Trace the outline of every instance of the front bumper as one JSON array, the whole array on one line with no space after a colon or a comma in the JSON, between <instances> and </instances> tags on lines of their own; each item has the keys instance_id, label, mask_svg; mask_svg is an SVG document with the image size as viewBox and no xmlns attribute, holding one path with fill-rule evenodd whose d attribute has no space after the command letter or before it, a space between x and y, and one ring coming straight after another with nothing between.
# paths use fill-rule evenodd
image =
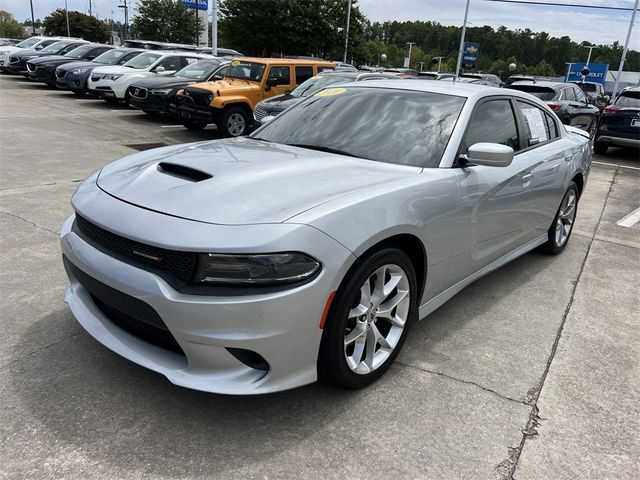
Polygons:
<instances>
[{"instance_id":1,"label":"front bumper","mask_svg":"<svg viewBox=\"0 0 640 480\"><path fill-rule=\"evenodd\" d=\"M306 252L322 261L323 269L319 276L309 283L288 290L244 295L208 296L183 294L173 289L159 276L119 260L98 250L71 230L75 215L68 219L61 231L62 256L85 275L126 295L142 301L155 310L179 345L184 355L151 344L121 328L107 317L92 298L90 291L71 269L67 268L70 284L64 297L77 320L97 340L115 352L132 361L164 375L174 384L203 391L230 394L256 394L285 390L313 382L317 379L316 364L321 334L319 323L329 293L336 289L342 277L355 258L351 253L332 239L313 228L302 225L260 225L236 227L205 224L171 217L130 206L98 191L91 204L83 202L88 212L80 212L90 218L100 212L110 211L110 219L128 219L119 225L131 239L154 230L148 228L153 224L164 232L180 232L187 236L185 245L197 238L217 238L220 243L219 251L241 251L243 240L236 240L236 249L227 240L231 232L246 231L244 238L265 238L274 228L290 232L279 239L282 249L294 248L289 242L307 246ZM268 364L268 371L249 367L231 354L229 348L257 352ZM272 251L275 247L267 243L263 248Z\"/></svg>"},{"instance_id":2,"label":"front bumper","mask_svg":"<svg viewBox=\"0 0 640 480\"><path fill-rule=\"evenodd\" d=\"M30 81L48 83L52 83L55 81L54 76L54 71L48 71L43 66L42 68L38 68L34 71L29 71L28 78Z\"/></svg>"},{"instance_id":3,"label":"front bumper","mask_svg":"<svg viewBox=\"0 0 640 480\"><path fill-rule=\"evenodd\" d=\"M26 65L26 61L23 62L11 63L10 62L7 66L7 71L14 74L24 74L28 73Z\"/></svg>"},{"instance_id":4,"label":"front bumper","mask_svg":"<svg viewBox=\"0 0 640 480\"><path fill-rule=\"evenodd\" d=\"M150 94L146 98L142 99L131 96L129 103L131 107L142 110L146 112L169 113L169 103L168 96L158 96Z\"/></svg>"},{"instance_id":5,"label":"front bumper","mask_svg":"<svg viewBox=\"0 0 640 480\"><path fill-rule=\"evenodd\" d=\"M216 123L219 116L219 112L209 106L205 107L197 105L193 99L184 95L174 97L176 103L171 103L169 107L170 112L183 120L194 120L205 121L208 123Z\"/></svg>"}]
</instances>

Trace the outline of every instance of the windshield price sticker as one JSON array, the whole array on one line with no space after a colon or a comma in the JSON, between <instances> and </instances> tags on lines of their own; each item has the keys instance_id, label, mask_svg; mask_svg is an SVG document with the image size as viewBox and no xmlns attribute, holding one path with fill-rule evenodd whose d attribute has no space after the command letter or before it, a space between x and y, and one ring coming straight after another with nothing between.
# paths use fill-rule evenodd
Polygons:
<instances>
[{"instance_id":1,"label":"windshield price sticker","mask_svg":"<svg viewBox=\"0 0 640 480\"><path fill-rule=\"evenodd\" d=\"M327 96L331 96L343 94L347 90L344 88L331 88L323 90L322 90L314 95L317 96L321 96L319 97Z\"/></svg>"},{"instance_id":2,"label":"windshield price sticker","mask_svg":"<svg viewBox=\"0 0 640 480\"><path fill-rule=\"evenodd\" d=\"M237 66L241 64L241 61L237 60L233 60L231 63L232 66Z\"/></svg>"}]
</instances>

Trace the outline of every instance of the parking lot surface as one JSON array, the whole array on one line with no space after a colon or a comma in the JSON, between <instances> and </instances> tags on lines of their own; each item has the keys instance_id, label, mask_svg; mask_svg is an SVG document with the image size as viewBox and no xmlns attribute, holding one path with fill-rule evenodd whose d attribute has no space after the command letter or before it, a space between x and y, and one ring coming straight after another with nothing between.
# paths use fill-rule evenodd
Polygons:
<instances>
[{"instance_id":1,"label":"parking lot surface","mask_svg":"<svg viewBox=\"0 0 640 480\"><path fill-rule=\"evenodd\" d=\"M0 81L0 280L3 294L0 298L0 404L0 477L13 479L56 478L219 478L223 479L272 478L559 479L592 478L637 479L640 471L640 304L638 290L640 266L640 224L633 222L640 204L640 164L637 151L612 149L608 155L595 156L570 243L562 256L551 257L532 252L478 281L414 327L396 363L380 381L361 391L344 391L320 383L267 396L234 397L200 393L171 385L165 378L125 360L93 340L74 319L61 299L67 283L60 257L58 230L71 211L69 198L81 179L113 159L155 146L217 138L215 130L191 132L162 118L150 118L139 112L39 86L17 77L1 76Z\"/></svg>"}]
</instances>

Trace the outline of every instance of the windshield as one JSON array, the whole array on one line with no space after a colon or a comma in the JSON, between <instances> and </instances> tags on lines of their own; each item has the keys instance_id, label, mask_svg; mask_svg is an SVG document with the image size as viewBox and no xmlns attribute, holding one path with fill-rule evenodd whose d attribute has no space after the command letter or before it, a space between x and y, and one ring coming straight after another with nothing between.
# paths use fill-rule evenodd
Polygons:
<instances>
[{"instance_id":1,"label":"windshield","mask_svg":"<svg viewBox=\"0 0 640 480\"><path fill-rule=\"evenodd\" d=\"M510 85L508 88L521 91L526 92L541 99L545 101L553 100L556 95L556 93L554 89L547 87L541 87L533 85Z\"/></svg>"},{"instance_id":2,"label":"windshield","mask_svg":"<svg viewBox=\"0 0 640 480\"><path fill-rule=\"evenodd\" d=\"M440 161L465 100L461 97L427 92L375 88L333 87L319 92L291 108L258 130L253 136L260 140L334 152L382 162L423 167L437 167Z\"/></svg>"},{"instance_id":3,"label":"windshield","mask_svg":"<svg viewBox=\"0 0 640 480\"><path fill-rule=\"evenodd\" d=\"M45 53L56 53L61 50L68 45L70 45L66 42L55 42L39 51Z\"/></svg>"},{"instance_id":4,"label":"windshield","mask_svg":"<svg viewBox=\"0 0 640 480\"><path fill-rule=\"evenodd\" d=\"M620 94L615 103L616 106L620 108L629 108L640 109L640 92L636 91L635 92L629 91L628 92L624 92Z\"/></svg>"},{"instance_id":5,"label":"windshield","mask_svg":"<svg viewBox=\"0 0 640 480\"><path fill-rule=\"evenodd\" d=\"M228 77L257 82L261 81L266 65L252 62L246 62L238 60L233 60L225 76Z\"/></svg>"},{"instance_id":6,"label":"windshield","mask_svg":"<svg viewBox=\"0 0 640 480\"><path fill-rule=\"evenodd\" d=\"M294 89L291 93L291 96L296 97L307 97L328 86L333 84L344 83L355 80L356 76L345 78L345 76L327 75L328 76L317 75L305 81Z\"/></svg>"},{"instance_id":7,"label":"windshield","mask_svg":"<svg viewBox=\"0 0 640 480\"><path fill-rule=\"evenodd\" d=\"M190 64L178 71L175 75L197 80L204 79L210 75L220 64L214 62L208 61L201 61Z\"/></svg>"},{"instance_id":8,"label":"windshield","mask_svg":"<svg viewBox=\"0 0 640 480\"><path fill-rule=\"evenodd\" d=\"M97 63L108 64L114 65L118 63L118 60L129 53L131 52L127 50L121 50L113 49L105 52L95 58L93 62Z\"/></svg>"},{"instance_id":9,"label":"windshield","mask_svg":"<svg viewBox=\"0 0 640 480\"><path fill-rule=\"evenodd\" d=\"M136 69L145 69L149 67L157 61L162 55L155 53L147 53L145 52L135 57L124 64L124 66Z\"/></svg>"},{"instance_id":10,"label":"windshield","mask_svg":"<svg viewBox=\"0 0 640 480\"><path fill-rule=\"evenodd\" d=\"M585 92L595 92L596 90L596 86L595 84L585 83L577 83L578 86Z\"/></svg>"},{"instance_id":11,"label":"windshield","mask_svg":"<svg viewBox=\"0 0 640 480\"><path fill-rule=\"evenodd\" d=\"M68 58L81 59L85 57L89 52L95 48L94 46L80 46L65 54L64 56Z\"/></svg>"},{"instance_id":12,"label":"windshield","mask_svg":"<svg viewBox=\"0 0 640 480\"><path fill-rule=\"evenodd\" d=\"M31 37L31 38L24 40L16 45L17 47L28 48L32 47L43 39L36 37Z\"/></svg>"}]
</instances>

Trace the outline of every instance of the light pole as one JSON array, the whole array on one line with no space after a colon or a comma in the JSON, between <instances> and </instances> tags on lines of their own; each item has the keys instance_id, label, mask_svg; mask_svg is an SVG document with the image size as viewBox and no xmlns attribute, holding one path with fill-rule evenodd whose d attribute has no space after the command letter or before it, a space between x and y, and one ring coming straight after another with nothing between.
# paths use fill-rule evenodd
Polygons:
<instances>
[{"instance_id":1,"label":"light pole","mask_svg":"<svg viewBox=\"0 0 640 480\"><path fill-rule=\"evenodd\" d=\"M67 36L70 37L70 29L69 18L68 13L67 0L65 0L65 10L66 20L67 32Z\"/></svg>"},{"instance_id":2,"label":"light pole","mask_svg":"<svg viewBox=\"0 0 640 480\"><path fill-rule=\"evenodd\" d=\"M592 50L598 47L595 45L587 45L583 47L589 49L589 52L587 60L585 67L588 67L590 62L590 59L592 54Z\"/></svg>"},{"instance_id":3,"label":"light pole","mask_svg":"<svg viewBox=\"0 0 640 480\"><path fill-rule=\"evenodd\" d=\"M124 39L127 40L129 35L128 12L128 8L127 0L123 0L123 4L118 5L118 8L123 8L124 10L125 24L124 35Z\"/></svg>"},{"instance_id":4,"label":"light pole","mask_svg":"<svg viewBox=\"0 0 640 480\"><path fill-rule=\"evenodd\" d=\"M347 63L348 41L349 37L350 19L351 10L352 4L352 0L349 0L348 2L347 19L345 35L345 43L344 54L343 63Z\"/></svg>"},{"instance_id":5,"label":"light pole","mask_svg":"<svg viewBox=\"0 0 640 480\"><path fill-rule=\"evenodd\" d=\"M36 32L35 29L35 20L33 6L33 0L30 0L30 4L32 21L32 33L34 36Z\"/></svg>"},{"instance_id":6,"label":"light pole","mask_svg":"<svg viewBox=\"0 0 640 480\"><path fill-rule=\"evenodd\" d=\"M405 43L409 46L408 57L408 63L406 67L406 68L410 68L412 46L416 44L416 42L407 42Z\"/></svg>"},{"instance_id":7,"label":"light pole","mask_svg":"<svg viewBox=\"0 0 640 480\"><path fill-rule=\"evenodd\" d=\"M626 58L626 55L628 50L628 46L633 27L634 22L638 7L639 1L640 0L636 0L635 3L625 43L617 75L612 94L612 99L615 99L619 85L619 82Z\"/></svg>"},{"instance_id":8,"label":"light pole","mask_svg":"<svg viewBox=\"0 0 640 480\"><path fill-rule=\"evenodd\" d=\"M436 56L438 57L433 57L432 62L433 63L434 63L433 61L437 59L438 61L438 67L437 72L440 73L441 69L442 60L446 57L440 56Z\"/></svg>"},{"instance_id":9,"label":"light pole","mask_svg":"<svg viewBox=\"0 0 640 480\"><path fill-rule=\"evenodd\" d=\"M217 0L211 0L212 6L212 12L211 31L211 35L212 55L217 57Z\"/></svg>"},{"instance_id":10,"label":"light pole","mask_svg":"<svg viewBox=\"0 0 640 480\"><path fill-rule=\"evenodd\" d=\"M460 70L461 69L463 52L468 14L470 4L470 0L467 0L466 3L465 12L461 37L460 42L457 62L454 80L458 79Z\"/></svg>"}]
</instances>

